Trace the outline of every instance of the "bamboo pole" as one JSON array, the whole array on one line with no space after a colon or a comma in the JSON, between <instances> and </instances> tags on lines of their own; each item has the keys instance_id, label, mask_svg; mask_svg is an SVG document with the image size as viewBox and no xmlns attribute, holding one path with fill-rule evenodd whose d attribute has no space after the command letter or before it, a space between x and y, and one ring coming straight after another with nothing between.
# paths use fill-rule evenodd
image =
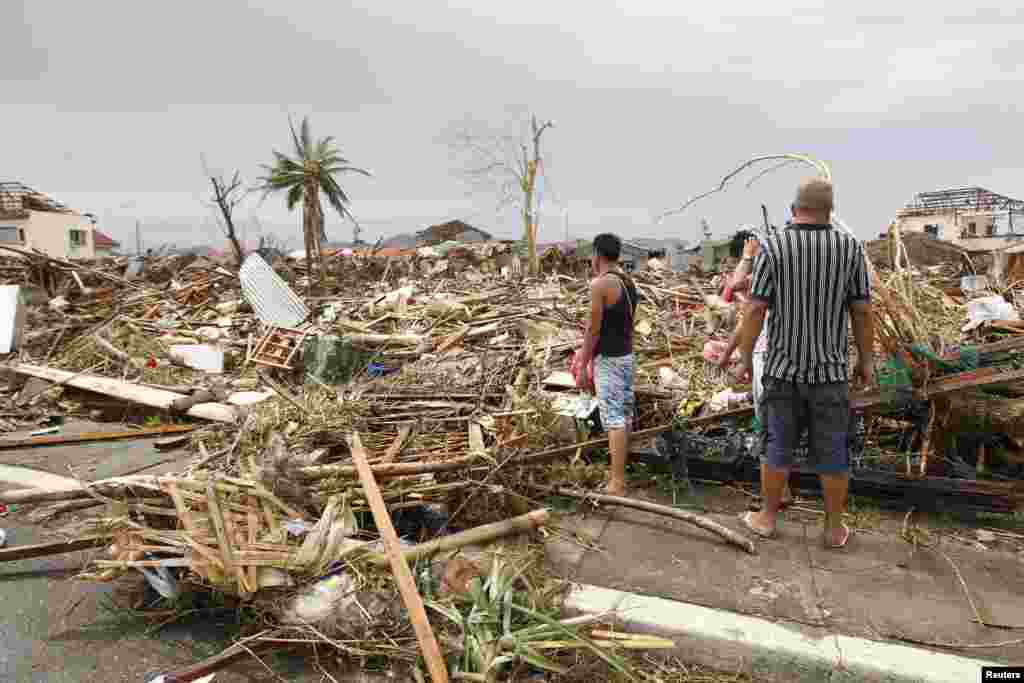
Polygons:
<instances>
[{"instance_id":1,"label":"bamboo pole","mask_svg":"<svg viewBox=\"0 0 1024 683\"><path fill-rule=\"evenodd\" d=\"M431 678L434 683L448 683L447 668L426 613L425 607L405 558L387 508L366 457L358 432L353 432L350 441L351 454L377 527L382 539L400 594L407 609Z\"/></svg>"},{"instance_id":2,"label":"bamboo pole","mask_svg":"<svg viewBox=\"0 0 1024 683\"><path fill-rule=\"evenodd\" d=\"M428 542L416 545L403 551L406 562L413 562L421 558L438 553L454 550L471 545L483 544L505 536L533 530L546 524L549 518L549 511L542 508L513 518L472 528L458 533L439 537ZM372 553L367 556L370 563L378 567L385 567L389 560L383 553Z\"/></svg>"},{"instance_id":3,"label":"bamboo pole","mask_svg":"<svg viewBox=\"0 0 1024 683\"><path fill-rule=\"evenodd\" d=\"M582 500L591 500L608 505L632 508L684 521L699 527L716 535L726 541L743 549L750 554L758 554L753 542L747 537L705 517L686 511L645 501L616 496L588 493L564 488L530 485L534 489L558 495L566 496Z\"/></svg>"}]
</instances>

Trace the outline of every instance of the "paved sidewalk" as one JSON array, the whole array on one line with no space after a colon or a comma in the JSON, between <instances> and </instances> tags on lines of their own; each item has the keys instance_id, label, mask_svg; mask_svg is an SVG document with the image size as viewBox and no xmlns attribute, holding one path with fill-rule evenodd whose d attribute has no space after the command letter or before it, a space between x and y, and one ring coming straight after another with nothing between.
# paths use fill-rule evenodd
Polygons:
<instances>
[{"instance_id":1,"label":"paved sidewalk","mask_svg":"<svg viewBox=\"0 0 1024 683\"><path fill-rule=\"evenodd\" d=\"M561 526L600 548L587 550L580 542L553 539L548 545L550 561L562 575L576 582L709 607L827 633L897 643L895 636L933 643L987 644L1021 641L1002 646L933 650L981 660L1024 664L1024 631L978 625L950 560L958 568L986 622L1024 628L1024 562L1017 548L992 543L982 551L973 540L973 530L952 531L961 541L945 536L936 548L915 550L898 536L903 516L874 512L869 529L855 534L844 551L825 550L820 543L820 517L804 512L789 512L777 539L758 541L759 556L752 556L687 523L622 508L611 508L565 519ZM698 503L711 509L710 517L739 531L741 526L735 514L746 507L747 498L706 489L697 496ZM711 652L710 661L721 653Z\"/></svg>"}]
</instances>

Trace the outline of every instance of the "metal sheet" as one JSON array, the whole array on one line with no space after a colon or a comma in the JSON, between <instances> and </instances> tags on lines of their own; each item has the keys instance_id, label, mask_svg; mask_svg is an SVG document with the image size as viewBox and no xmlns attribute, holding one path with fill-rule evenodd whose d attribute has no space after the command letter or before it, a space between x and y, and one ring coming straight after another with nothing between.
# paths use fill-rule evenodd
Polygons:
<instances>
[{"instance_id":1,"label":"metal sheet","mask_svg":"<svg viewBox=\"0 0 1024 683\"><path fill-rule=\"evenodd\" d=\"M277 327L298 327L309 315L309 310L302 301L280 276L257 254L253 253L244 262L239 273L243 295L261 321L267 325Z\"/></svg>"}]
</instances>

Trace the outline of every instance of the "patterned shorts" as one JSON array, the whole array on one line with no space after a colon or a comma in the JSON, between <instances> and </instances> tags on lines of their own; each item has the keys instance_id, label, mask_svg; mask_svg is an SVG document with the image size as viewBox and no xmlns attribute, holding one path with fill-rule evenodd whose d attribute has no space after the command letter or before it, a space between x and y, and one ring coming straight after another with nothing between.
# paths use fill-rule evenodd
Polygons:
<instances>
[{"instance_id":1,"label":"patterned shorts","mask_svg":"<svg viewBox=\"0 0 1024 683\"><path fill-rule=\"evenodd\" d=\"M763 460L770 468L788 468L792 466L794 455L802 449L802 432L807 431L807 457L819 474L843 474L849 471L849 437L851 417L848 387L846 382L813 385L788 382L765 376L760 408L765 447Z\"/></svg>"},{"instance_id":2,"label":"patterned shorts","mask_svg":"<svg viewBox=\"0 0 1024 683\"><path fill-rule=\"evenodd\" d=\"M634 415L634 393L633 389L634 367L634 356L630 355L611 357L601 355L594 358L594 380L599 406L601 420L605 430L625 428L628 419L631 426Z\"/></svg>"}]
</instances>

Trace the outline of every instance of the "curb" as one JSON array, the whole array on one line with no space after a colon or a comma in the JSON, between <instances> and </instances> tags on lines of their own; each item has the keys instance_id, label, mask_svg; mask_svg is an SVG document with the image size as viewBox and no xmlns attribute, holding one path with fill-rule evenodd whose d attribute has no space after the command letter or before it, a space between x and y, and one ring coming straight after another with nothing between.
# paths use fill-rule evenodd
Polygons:
<instances>
[{"instance_id":1,"label":"curb","mask_svg":"<svg viewBox=\"0 0 1024 683\"><path fill-rule=\"evenodd\" d=\"M635 631L653 633L675 639L677 653L684 659L721 670L736 670L738 664L749 673L773 680L842 683L968 683L981 680L981 666L1005 666L1002 662L983 661L907 646L839 635L820 628L778 623L763 619L686 603L587 585L575 584L563 607L571 614L598 614L614 610L623 623Z\"/></svg>"}]
</instances>

